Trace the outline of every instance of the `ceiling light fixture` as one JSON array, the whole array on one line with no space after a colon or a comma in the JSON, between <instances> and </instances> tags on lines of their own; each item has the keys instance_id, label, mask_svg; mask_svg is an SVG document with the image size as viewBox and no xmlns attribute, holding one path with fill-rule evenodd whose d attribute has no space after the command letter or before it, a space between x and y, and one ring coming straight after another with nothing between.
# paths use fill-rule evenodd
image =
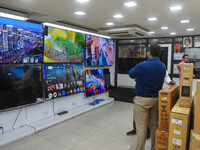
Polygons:
<instances>
[{"instance_id":1,"label":"ceiling light fixture","mask_svg":"<svg viewBox=\"0 0 200 150\"><path fill-rule=\"evenodd\" d=\"M46 22L42 24L44 25L57 28L61 29L68 30L80 33L92 35L101 37L105 38L109 38L110 40L111 37L103 35L90 32L78 29L68 27L59 25Z\"/></svg>"},{"instance_id":2,"label":"ceiling light fixture","mask_svg":"<svg viewBox=\"0 0 200 150\"><path fill-rule=\"evenodd\" d=\"M176 32L171 32L170 35L176 35Z\"/></svg>"},{"instance_id":3,"label":"ceiling light fixture","mask_svg":"<svg viewBox=\"0 0 200 150\"><path fill-rule=\"evenodd\" d=\"M120 19L118 18L123 18L123 15L119 14L117 14L113 16L115 18Z\"/></svg>"},{"instance_id":4,"label":"ceiling light fixture","mask_svg":"<svg viewBox=\"0 0 200 150\"><path fill-rule=\"evenodd\" d=\"M171 9L169 10L174 11L181 10L183 8L180 6L173 6L169 8Z\"/></svg>"},{"instance_id":5,"label":"ceiling light fixture","mask_svg":"<svg viewBox=\"0 0 200 150\"><path fill-rule=\"evenodd\" d=\"M106 23L106 25L111 26L115 24L111 22L107 22L109 23Z\"/></svg>"},{"instance_id":6,"label":"ceiling light fixture","mask_svg":"<svg viewBox=\"0 0 200 150\"><path fill-rule=\"evenodd\" d=\"M149 31L149 34L155 34L155 32L153 31Z\"/></svg>"},{"instance_id":7,"label":"ceiling light fixture","mask_svg":"<svg viewBox=\"0 0 200 150\"><path fill-rule=\"evenodd\" d=\"M188 28L187 31L194 31L194 28Z\"/></svg>"},{"instance_id":8,"label":"ceiling light fixture","mask_svg":"<svg viewBox=\"0 0 200 150\"><path fill-rule=\"evenodd\" d=\"M74 14L79 15L85 15L86 13L85 12L77 11L78 12L74 12Z\"/></svg>"},{"instance_id":9,"label":"ceiling light fixture","mask_svg":"<svg viewBox=\"0 0 200 150\"><path fill-rule=\"evenodd\" d=\"M179 22L184 23L189 23L191 21L187 20L182 20Z\"/></svg>"},{"instance_id":10,"label":"ceiling light fixture","mask_svg":"<svg viewBox=\"0 0 200 150\"><path fill-rule=\"evenodd\" d=\"M82 3L89 2L91 0L77 0L77 1Z\"/></svg>"},{"instance_id":11,"label":"ceiling light fixture","mask_svg":"<svg viewBox=\"0 0 200 150\"><path fill-rule=\"evenodd\" d=\"M127 2L123 4L126 6L129 7L137 6L137 3L133 2Z\"/></svg>"},{"instance_id":12,"label":"ceiling light fixture","mask_svg":"<svg viewBox=\"0 0 200 150\"><path fill-rule=\"evenodd\" d=\"M167 27L161 27L161 29L165 30L169 28Z\"/></svg>"},{"instance_id":13,"label":"ceiling light fixture","mask_svg":"<svg viewBox=\"0 0 200 150\"><path fill-rule=\"evenodd\" d=\"M148 18L148 21L156 21L158 19L154 17L151 18Z\"/></svg>"},{"instance_id":14,"label":"ceiling light fixture","mask_svg":"<svg viewBox=\"0 0 200 150\"><path fill-rule=\"evenodd\" d=\"M25 21L29 19L26 17L19 16L6 13L2 12L0 12L0 17L4 17L14 19L21 20Z\"/></svg>"}]
</instances>

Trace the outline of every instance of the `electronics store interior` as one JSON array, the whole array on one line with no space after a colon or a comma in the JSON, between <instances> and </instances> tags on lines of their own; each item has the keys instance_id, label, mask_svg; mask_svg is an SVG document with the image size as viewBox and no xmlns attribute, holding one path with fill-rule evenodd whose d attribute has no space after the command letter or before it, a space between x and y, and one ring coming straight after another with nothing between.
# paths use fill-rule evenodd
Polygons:
<instances>
[{"instance_id":1,"label":"electronics store interior","mask_svg":"<svg viewBox=\"0 0 200 150\"><path fill-rule=\"evenodd\" d=\"M0 150L137 150L200 150L200 100L200 33L199 12L200 0L194 0L97 0L0 0Z\"/></svg>"}]
</instances>

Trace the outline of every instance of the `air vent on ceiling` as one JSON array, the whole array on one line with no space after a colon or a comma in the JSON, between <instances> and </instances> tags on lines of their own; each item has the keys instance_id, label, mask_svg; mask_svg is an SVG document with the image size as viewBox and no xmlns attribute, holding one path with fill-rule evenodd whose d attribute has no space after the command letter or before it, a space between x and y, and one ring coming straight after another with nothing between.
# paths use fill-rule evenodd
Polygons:
<instances>
[{"instance_id":1,"label":"air vent on ceiling","mask_svg":"<svg viewBox=\"0 0 200 150\"><path fill-rule=\"evenodd\" d=\"M122 26L118 27L108 28L99 29L98 32L100 33L104 33L105 35L105 33L115 38L128 37L141 37L148 36L150 35L148 31L148 30L145 29L137 25L130 25L128 26Z\"/></svg>"}]
</instances>

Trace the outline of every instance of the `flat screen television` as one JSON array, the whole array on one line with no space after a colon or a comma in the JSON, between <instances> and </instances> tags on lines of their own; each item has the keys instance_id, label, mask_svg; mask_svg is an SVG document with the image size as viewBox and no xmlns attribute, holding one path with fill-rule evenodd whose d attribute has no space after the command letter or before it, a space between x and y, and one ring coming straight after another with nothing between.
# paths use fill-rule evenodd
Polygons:
<instances>
[{"instance_id":1,"label":"flat screen television","mask_svg":"<svg viewBox=\"0 0 200 150\"><path fill-rule=\"evenodd\" d=\"M42 63L43 61L43 25L22 21L16 20L0 17L0 63Z\"/></svg>"},{"instance_id":2,"label":"flat screen television","mask_svg":"<svg viewBox=\"0 0 200 150\"><path fill-rule=\"evenodd\" d=\"M86 66L110 66L114 64L114 42L113 40L100 37L93 36L91 35L87 35L86 40Z\"/></svg>"},{"instance_id":3,"label":"flat screen television","mask_svg":"<svg viewBox=\"0 0 200 150\"><path fill-rule=\"evenodd\" d=\"M45 85L45 96L46 100L48 100L59 97L66 96L78 93L85 91L84 80L82 65L83 64L43 64L43 74Z\"/></svg>"},{"instance_id":4,"label":"flat screen television","mask_svg":"<svg viewBox=\"0 0 200 150\"><path fill-rule=\"evenodd\" d=\"M97 69L95 70L86 70L86 96L92 96L94 95L103 93L108 91L109 90L110 82L110 74L109 69Z\"/></svg>"},{"instance_id":5,"label":"flat screen television","mask_svg":"<svg viewBox=\"0 0 200 150\"><path fill-rule=\"evenodd\" d=\"M85 39L85 35L81 33L74 32L52 27L47 27L47 26L44 28L48 29L46 35L45 34L44 49L44 63L66 63L70 62L75 63L82 63L84 60Z\"/></svg>"},{"instance_id":6,"label":"flat screen television","mask_svg":"<svg viewBox=\"0 0 200 150\"><path fill-rule=\"evenodd\" d=\"M0 65L0 84L1 82L0 91L0 110L2 110L20 106L42 102L43 102L44 98L43 99L42 72L42 65L24 64L3 64L5 65Z\"/></svg>"},{"instance_id":7,"label":"flat screen television","mask_svg":"<svg viewBox=\"0 0 200 150\"><path fill-rule=\"evenodd\" d=\"M118 58L145 58L147 57L146 52L147 54L147 49L146 45L119 45L118 48Z\"/></svg>"}]
</instances>

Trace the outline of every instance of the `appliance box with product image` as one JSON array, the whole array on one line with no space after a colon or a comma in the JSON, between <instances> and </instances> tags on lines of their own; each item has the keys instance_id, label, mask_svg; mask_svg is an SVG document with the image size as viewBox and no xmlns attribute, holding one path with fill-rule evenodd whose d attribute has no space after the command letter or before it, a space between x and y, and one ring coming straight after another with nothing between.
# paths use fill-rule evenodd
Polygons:
<instances>
[{"instance_id":1,"label":"appliance box with product image","mask_svg":"<svg viewBox=\"0 0 200 150\"><path fill-rule=\"evenodd\" d=\"M180 93L180 106L183 107L190 107L191 105L192 92L193 78L193 65L192 63L189 63L181 65L181 76Z\"/></svg>"},{"instance_id":2,"label":"appliance box with product image","mask_svg":"<svg viewBox=\"0 0 200 150\"><path fill-rule=\"evenodd\" d=\"M192 109L190 105L190 107L180 107L180 100L181 102L180 98L178 101L172 109L170 115L170 123L169 134L169 138L168 149L173 150L173 149L178 150L187 150L188 144L188 140L190 128L191 112ZM192 97L192 102L193 102L195 94L195 92L193 92ZM192 103L191 104L192 106Z\"/></svg>"}]
</instances>

